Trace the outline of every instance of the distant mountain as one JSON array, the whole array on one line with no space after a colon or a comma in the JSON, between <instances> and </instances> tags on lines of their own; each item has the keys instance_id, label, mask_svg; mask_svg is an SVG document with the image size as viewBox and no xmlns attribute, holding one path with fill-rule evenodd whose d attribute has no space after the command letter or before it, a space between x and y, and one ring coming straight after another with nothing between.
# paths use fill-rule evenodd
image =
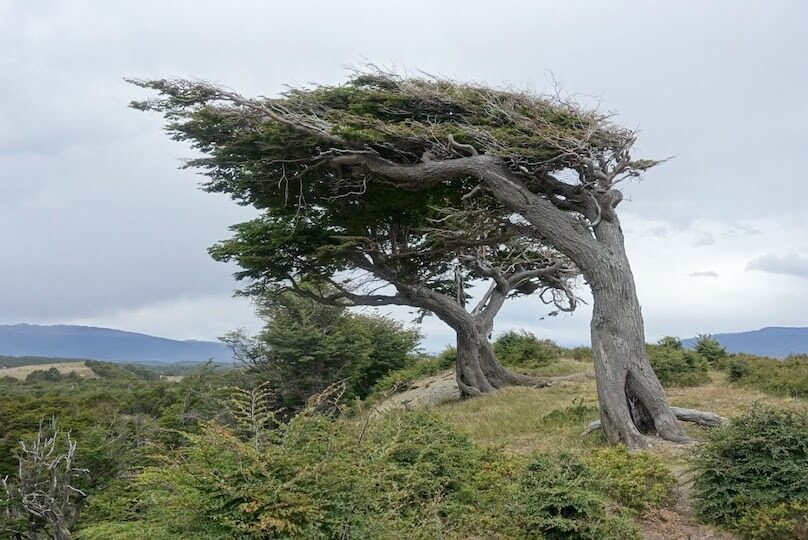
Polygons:
<instances>
[{"instance_id":1,"label":"distant mountain","mask_svg":"<svg viewBox=\"0 0 808 540\"><path fill-rule=\"evenodd\" d=\"M758 330L733 333L713 334L713 338L717 340L730 352L742 352L759 355L780 358L793 354L808 353L808 328L790 327L767 327ZM682 340L685 347L693 347L697 338Z\"/></svg>"},{"instance_id":2,"label":"distant mountain","mask_svg":"<svg viewBox=\"0 0 808 540\"><path fill-rule=\"evenodd\" d=\"M52 357L87 359L127 362L171 363L178 362L201 362L212 358L219 362L231 361L231 352L223 343L193 340L181 341L112 329L95 327L64 325L44 326L24 324L0 325L0 355Z\"/></svg>"}]
</instances>

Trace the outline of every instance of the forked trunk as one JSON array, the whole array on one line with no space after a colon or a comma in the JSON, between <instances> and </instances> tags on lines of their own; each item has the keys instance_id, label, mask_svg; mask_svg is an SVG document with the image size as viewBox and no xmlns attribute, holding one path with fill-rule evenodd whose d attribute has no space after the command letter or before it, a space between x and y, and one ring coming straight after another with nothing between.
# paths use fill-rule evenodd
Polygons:
<instances>
[{"instance_id":1,"label":"forked trunk","mask_svg":"<svg viewBox=\"0 0 808 540\"><path fill-rule=\"evenodd\" d=\"M486 347L488 340L481 337L476 331L457 331L457 348L456 377L457 383L463 397L471 397L494 391L499 387L495 381L490 381L483 369L483 363L491 360L483 360L483 351Z\"/></svg>"},{"instance_id":2,"label":"forked trunk","mask_svg":"<svg viewBox=\"0 0 808 540\"><path fill-rule=\"evenodd\" d=\"M622 442L631 448L649 446L649 435L656 435L667 440L681 442L689 440L671 410L662 387L646 356L643 320L632 273L624 248L622 232L616 218L615 222L600 223L597 233L597 238L609 248L611 256L596 267L586 269L585 274L591 287L594 301L591 329L591 335L602 427L607 438L612 443Z\"/></svg>"}]
</instances>

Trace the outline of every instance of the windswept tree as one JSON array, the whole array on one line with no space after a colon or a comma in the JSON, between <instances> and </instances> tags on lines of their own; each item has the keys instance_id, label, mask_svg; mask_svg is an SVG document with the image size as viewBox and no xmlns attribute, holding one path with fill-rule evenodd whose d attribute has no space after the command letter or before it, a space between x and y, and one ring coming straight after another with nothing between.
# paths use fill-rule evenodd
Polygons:
<instances>
[{"instance_id":1,"label":"windswept tree","mask_svg":"<svg viewBox=\"0 0 808 540\"><path fill-rule=\"evenodd\" d=\"M262 209L261 217L233 226L233 237L210 248L212 256L219 261L235 261L242 269L236 276L250 283L243 292L265 299L290 292L334 306L410 306L439 317L457 332L458 360L456 369L458 386L466 397L478 395L508 385L547 385L552 379L527 376L507 370L496 359L490 340L495 317L509 297L536 292L554 311L575 309L573 282L579 272L565 256L526 233L529 226L485 192L475 190L472 178L460 190L452 183L430 185L426 189L405 191L357 171L353 166L330 162L321 156L350 157L339 149L329 149L319 133L272 121L247 105L251 102L210 86L180 82L140 83L163 91L165 98L135 105L165 112L173 138L188 141L205 155L188 163L189 167L201 168L210 179L204 186L207 191L227 193L240 203ZM471 286L488 287L475 305L467 305ZM457 157L465 148L456 142L450 149ZM392 153L406 151L390 147Z\"/></svg>"},{"instance_id":2,"label":"windswept tree","mask_svg":"<svg viewBox=\"0 0 808 540\"><path fill-rule=\"evenodd\" d=\"M580 271L591 289L594 301L591 334L603 431L611 442L622 441L633 447L646 446L654 434L671 441L688 441L647 358L642 315L616 209L623 198L617 184L654 166L659 161L631 158L637 133L614 124L608 115L556 98L431 78L407 79L383 72L359 73L341 86L292 89L277 98L249 99L213 85L183 81L138 82L161 93L160 99L135 104L137 108L159 110L167 116L174 138L191 141L208 156L190 164L207 168L211 179L208 190L229 192L236 198L252 202L254 193L276 185L289 186L293 177L300 191L288 194L305 200L309 181L329 182L359 208L373 189L390 202L429 199L417 208L449 207L468 222L471 230L494 215L497 224L514 223L523 241L548 247L568 261L561 266ZM476 208L490 211L476 213L463 207L463 201L475 201ZM228 160L243 163L235 168L227 166ZM424 297L416 285L412 296ZM449 198L436 204L433 195ZM247 166L243 158L247 153L251 158ZM439 303L430 298L430 309ZM442 265L452 259L441 256Z\"/></svg>"}]
</instances>

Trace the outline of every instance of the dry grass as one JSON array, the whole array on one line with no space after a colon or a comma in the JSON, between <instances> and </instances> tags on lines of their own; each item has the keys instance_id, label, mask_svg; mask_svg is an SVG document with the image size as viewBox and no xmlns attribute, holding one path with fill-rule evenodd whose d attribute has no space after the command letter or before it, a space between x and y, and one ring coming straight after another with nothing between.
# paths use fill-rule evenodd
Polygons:
<instances>
[{"instance_id":1,"label":"dry grass","mask_svg":"<svg viewBox=\"0 0 808 540\"><path fill-rule=\"evenodd\" d=\"M7 377L23 380L30 374L35 371L45 371L54 368L64 375L74 371L79 377L96 377L94 372L82 362L64 362L62 363L42 364L21 366L9 368L0 368L0 378Z\"/></svg>"},{"instance_id":2,"label":"dry grass","mask_svg":"<svg viewBox=\"0 0 808 540\"><path fill-rule=\"evenodd\" d=\"M470 436L476 443L486 448L498 448L509 454L524 455L535 453L585 452L592 447L607 445L600 431L582 438L581 433L588 422L597 418L597 399L595 381L591 378L562 382L545 389L509 388L492 394L469 400L446 403L435 408L436 412ZM735 536L699 523L693 513L691 495L692 472L689 461L693 445L660 444L650 450L662 457L677 479L678 500L676 506L636 519L645 539L694 539L733 540ZM808 401L772 396L753 389L731 385L722 372L710 372L710 382L701 386L670 388L665 390L672 405L712 411L728 417L737 416L758 403L785 408L807 408ZM544 376L565 375L579 372L592 373L592 364L563 360L531 373ZM697 440L704 436L704 429L686 424L686 429ZM586 415L569 414L577 409ZM551 420L546 416L555 411Z\"/></svg>"},{"instance_id":3,"label":"dry grass","mask_svg":"<svg viewBox=\"0 0 808 540\"><path fill-rule=\"evenodd\" d=\"M552 453L563 451L574 451L605 444L602 435L594 434L584 437L579 436L589 421L597 419L597 413L593 412L590 418L581 420L573 419L569 422L550 422L542 420L551 412L566 409L577 404L597 408L596 382L592 379L562 382L545 389L511 388L470 400L447 403L435 408L436 412L470 435L475 442L486 448L500 448L511 454ZM669 399L673 405L712 411L728 417L736 416L757 403L790 408L808 407L808 402L790 398L780 398L750 389L730 385L723 373L711 372L711 382L701 386L666 389ZM570 360L562 360L535 373L542 375L565 375L577 372L592 372L592 365ZM687 448L662 445L654 451L676 461L690 452ZM687 426L688 431L697 439L703 434L702 428Z\"/></svg>"},{"instance_id":4,"label":"dry grass","mask_svg":"<svg viewBox=\"0 0 808 540\"><path fill-rule=\"evenodd\" d=\"M535 452L553 452L585 445L600 444L598 436L583 439L579 436L588 422L597 418L596 412L588 420L568 425L544 422L544 417L553 411L566 408L578 403L586 406L597 407L597 399L594 379L586 379L560 382L548 388L539 389L514 387L501 390L495 393L468 400L449 403L439 406L434 410L468 434L480 445L487 448L497 447L513 454L529 454ZM564 375L580 372L592 372L592 365L565 359L530 373L543 376Z\"/></svg>"}]
</instances>

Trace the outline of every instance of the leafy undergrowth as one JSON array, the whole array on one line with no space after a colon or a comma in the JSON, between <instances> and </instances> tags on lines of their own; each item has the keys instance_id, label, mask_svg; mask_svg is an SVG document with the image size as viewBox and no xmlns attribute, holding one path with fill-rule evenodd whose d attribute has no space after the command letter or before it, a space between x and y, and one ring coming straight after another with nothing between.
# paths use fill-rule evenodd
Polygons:
<instances>
[{"instance_id":1,"label":"leafy undergrowth","mask_svg":"<svg viewBox=\"0 0 808 540\"><path fill-rule=\"evenodd\" d=\"M692 464L693 447L661 445L635 459L630 466L644 470L645 477L658 479L653 488L636 481L637 472L628 473L623 458L628 455L609 448L600 432L580 437L587 424L599 416L595 380L583 378L560 382L545 389L509 388L476 399L443 404L434 411L462 431L483 448L496 450L512 456L574 456L588 467L600 471L600 493L607 493L612 505L632 510L646 538L733 538L703 524L695 514L689 496L693 477ZM740 416L761 405L787 411L806 411L808 406L804 400L764 392L756 388L738 386L728 380L726 372L713 370L706 374L704 383L697 386L676 386L665 389L672 405L710 411L732 418ZM796 512L805 511L804 504L772 503L755 519L751 513L744 514L742 526L751 531L780 526ZM563 359L541 369L540 375L567 375L578 371L591 372L591 364ZM685 424L690 435L703 441L709 437L710 430ZM672 473L677 479L677 487L669 484ZM666 465L661 469L655 468L660 459ZM647 503L644 517L640 509ZM653 535L656 526L660 532L658 536ZM604 484L604 478L612 483L608 486Z\"/></svg>"},{"instance_id":2,"label":"leafy undergrowth","mask_svg":"<svg viewBox=\"0 0 808 540\"><path fill-rule=\"evenodd\" d=\"M85 540L130 540L143 533L154 539L185 538L264 538L461 539L470 538L602 540L639 540L641 536L633 518L669 504L675 481L660 458L649 454L631 455L621 448L600 448L584 454L537 454L526 457L481 448L470 437L431 411L393 411L365 422L321 416L311 409L249 441L220 425L208 422L197 435L186 435L188 444L174 451L162 453L161 465L143 468L134 478L123 478L90 502L77 538Z\"/></svg>"},{"instance_id":3,"label":"leafy undergrowth","mask_svg":"<svg viewBox=\"0 0 808 540\"><path fill-rule=\"evenodd\" d=\"M776 540L782 538L808 538L808 412L786 411L769 407L757 406L746 413L734 419L729 427L711 433L706 443L697 450L694 463L697 473L695 487L698 503L698 512L704 519L744 532L746 537L761 540Z\"/></svg>"}]
</instances>

